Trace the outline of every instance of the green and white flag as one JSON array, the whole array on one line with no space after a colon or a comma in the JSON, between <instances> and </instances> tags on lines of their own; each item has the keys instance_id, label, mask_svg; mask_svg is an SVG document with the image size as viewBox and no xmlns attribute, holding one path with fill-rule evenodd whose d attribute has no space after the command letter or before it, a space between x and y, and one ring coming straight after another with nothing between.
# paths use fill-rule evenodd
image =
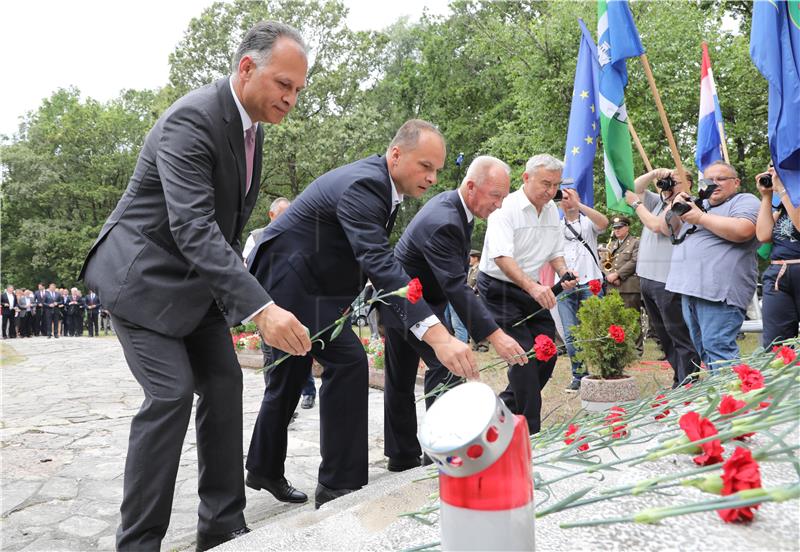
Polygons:
<instances>
[{"instance_id":1,"label":"green and white flag","mask_svg":"<svg viewBox=\"0 0 800 552\"><path fill-rule=\"evenodd\" d=\"M624 99L624 92L628 79L626 67L626 58L640 56L644 51L627 0L598 0L598 55L600 67L599 90L599 102L601 133L603 145L607 208L623 212L633 212L624 200L625 190L634 190L633 160L630 133L627 124L627 114Z\"/></svg>"}]
</instances>

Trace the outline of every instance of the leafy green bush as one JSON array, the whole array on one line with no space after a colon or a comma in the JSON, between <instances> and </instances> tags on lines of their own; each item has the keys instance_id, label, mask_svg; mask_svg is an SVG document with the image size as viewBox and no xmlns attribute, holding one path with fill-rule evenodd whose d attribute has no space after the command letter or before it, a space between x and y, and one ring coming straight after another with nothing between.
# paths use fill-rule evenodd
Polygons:
<instances>
[{"instance_id":1,"label":"leafy green bush","mask_svg":"<svg viewBox=\"0 0 800 552\"><path fill-rule=\"evenodd\" d=\"M638 312L634 309L626 308L618 291L613 290L603 298L595 296L583 301L577 315L580 324L573 327L572 334L577 351L576 358L588 366L590 374L605 379L624 377L624 369L637 359L635 343L641 331ZM624 328L624 339L620 344L609 336L609 328L613 325Z\"/></svg>"},{"instance_id":2,"label":"leafy green bush","mask_svg":"<svg viewBox=\"0 0 800 552\"><path fill-rule=\"evenodd\" d=\"M244 333L256 333L257 329L256 323L251 321L246 324L241 324L230 329L232 335Z\"/></svg>"}]
</instances>

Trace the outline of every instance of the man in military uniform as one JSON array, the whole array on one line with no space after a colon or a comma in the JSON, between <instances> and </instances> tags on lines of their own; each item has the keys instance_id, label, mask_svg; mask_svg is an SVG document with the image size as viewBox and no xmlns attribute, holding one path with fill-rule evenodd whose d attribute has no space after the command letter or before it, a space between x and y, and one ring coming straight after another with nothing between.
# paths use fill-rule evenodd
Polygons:
<instances>
[{"instance_id":1,"label":"man in military uniform","mask_svg":"<svg viewBox=\"0 0 800 552\"><path fill-rule=\"evenodd\" d=\"M608 258L611 262L611 267L606 269L607 263L603 268L607 283L613 286L608 290L615 289L620 293L626 307L635 309L641 313L641 302L640 283L638 277L635 273L638 256L639 244L639 239L629 234L630 220L625 216L619 215L612 218L612 225L613 239L608 250ZM641 356L643 344L643 337L641 333L635 346Z\"/></svg>"},{"instance_id":2,"label":"man in military uniform","mask_svg":"<svg viewBox=\"0 0 800 552\"><path fill-rule=\"evenodd\" d=\"M469 257L469 266L467 278L467 283L470 288L472 288L475 293L478 294L477 285L477 279L479 272L479 265L481 258L481 252L472 248ZM479 342L473 342L473 350L481 352L488 352L489 348L486 340Z\"/></svg>"}]
</instances>

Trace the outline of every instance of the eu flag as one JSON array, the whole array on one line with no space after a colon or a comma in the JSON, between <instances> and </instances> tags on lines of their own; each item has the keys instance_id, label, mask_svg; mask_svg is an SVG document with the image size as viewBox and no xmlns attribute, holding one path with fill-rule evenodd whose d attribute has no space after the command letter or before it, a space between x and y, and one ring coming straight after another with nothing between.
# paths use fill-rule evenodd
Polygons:
<instances>
[{"instance_id":1,"label":"eu flag","mask_svg":"<svg viewBox=\"0 0 800 552\"><path fill-rule=\"evenodd\" d=\"M583 204L590 206L594 205L593 184L593 163L596 151L596 143L600 130L599 113L596 107L599 69L596 46L583 21L579 19L581 37L575 76L566 145L563 179L566 183L570 178L574 184L564 186L576 188Z\"/></svg>"},{"instance_id":2,"label":"eu flag","mask_svg":"<svg viewBox=\"0 0 800 552\"><path fill-rule=\"evenodd\" d=\"M800 205L800 1L761 0L754 3L750 48L752 61L769 83L768 137L770 153L776 169L794 205Z\"/></svg>"}]
</instances>

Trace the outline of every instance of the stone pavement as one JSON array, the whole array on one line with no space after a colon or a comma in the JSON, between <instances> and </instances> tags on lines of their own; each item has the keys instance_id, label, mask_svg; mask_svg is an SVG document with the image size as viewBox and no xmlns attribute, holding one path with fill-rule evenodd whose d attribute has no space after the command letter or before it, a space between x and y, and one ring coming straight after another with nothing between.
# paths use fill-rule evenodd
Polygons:
<instances>
[{"instance_id":1,"label":"stone pavement","mask_svg":"<svg viewBox=\"0 0 800 552\"><path fill-rule=\"evenodd\" d=\"M1 550L113 550L114 534L118 524L129 423L142 401L142 392L127 368L120 345L115 338L63 337L57 340L39 337L4 341L25 358L22 362L2 366L2 421L0 425L2 476L0 482ZM197 466L193 418L189 424L179 470L170 527L163 544L164 550L193 548L197 516ZM313 495L319 459L318 406L310 410L299 410L300 416L290 427L288 477L295 486ZM369 434L370 482L389 476L383 455L383 393L370 389ZM289 505L279 502L266 492L248 489L245 516L251 528L263 525L269 518L291 510L313 510L313 505ZM263 375L252 370L244 369L244 395L243 444L246 451L263 393Z\"/></svg>"}]
</instances>

